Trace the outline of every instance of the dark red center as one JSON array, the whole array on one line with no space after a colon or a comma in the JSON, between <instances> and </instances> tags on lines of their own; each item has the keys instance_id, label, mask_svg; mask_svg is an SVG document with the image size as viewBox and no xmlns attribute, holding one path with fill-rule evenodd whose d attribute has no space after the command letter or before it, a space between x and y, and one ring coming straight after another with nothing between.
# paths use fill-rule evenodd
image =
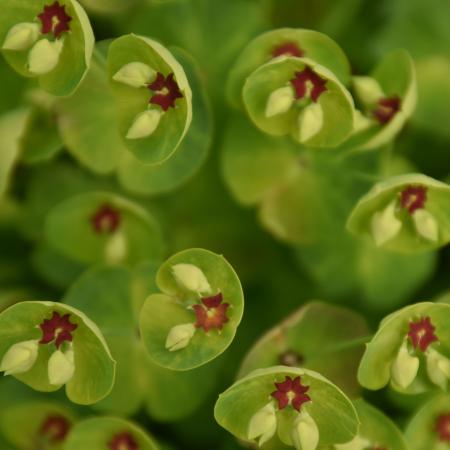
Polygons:
<instances>
[{"instance_id":1,"label":"dark red center","mask_svg":"<svg viewBox=\"0 0 450 450\"><path fill-rule=\"evenodd\" d=\"M312 400L306 393L309 389L309 386L302 385L300 375L293 379L286 375L284 382L275 382L276 391L272 392L270 395L278 401L278 408L281 410L290 405L299 412L303 404Z\"/></svg>"},{"instance_id":2,"label":"dark red center","mask_svg":"<svg viewBox=\"0 0 450 450\"><path fill-rule=\"evenodd\" d=\"M53 4L45 6L42 12L37 16L41 22L42 26L41 29L41 33L44 34L50 33L52 32L55 38L59 38L61 34L70 30L69 22L73 19L66 13L64 5L60 5L58 1L55 1Z\"/></svg>"},{"instance_id":3,"label":"dark red center","mask_svg":"<svg viewBox=\"0 0 450 450\"><path fill-rule=\"evenodd\" d=\"M439 436L439 440L442 441L446 442L450 442L450 413L446 413L448 414L443 414L438 417L436 421L436 424L435 429Z\"/></svg>"},{"instance_id":4,"label":"dark red center","mask_svg":"<svg viewBox=\"0 0 450 450\"><path fill-rule=\"evenodd\" d=\"M318 98L323 92L327 90L326 85L325 87L326 81L318 75L311 69L308 67L304 67L306 68L302 71L295 72L295 77L292 79L290 81L295 91L295 95L296 99L300 99L304 97L309 93L310 96L313 102L317 102Z\"/></svg>"},{"instance_id":5,"label":"dark red center","mask_svg":"<svg viewBox=\"0 0 450 450\"><path fill-rule=\"evenodd\" d=\"M299 46L297 43L292 41L293 42L286 42L275 47L272 52L272 56L275 57L281 56L283 55L287 56L300 57L304 56L304 52Z\"/></svg>"},{"instance_id":6,"label":"dark red center","mask_svg":"<svg viewBox=\"0 0 450 450\"><path fill-rule=\"evenodd\" d=\"M62 316L54 310L52 317L49 319L45 319L39 326L42 331L42 337L39 343L42 344L47 344L55 340L55 348L59 349L63 342L71 342L73 339L72 332L77 329L78 325L70 322L70 314L66 314Z\"/></svg>"},{"instance_id":7,"label":"dark red center","mask_svg":"<svg viewBox=\"0 0 450 450\"><path fill-rule=\"evenodd\" d=\"M424 208L426 202L427 196L427 188L423 186L408 186L400 193L400 200L401 206L409 212L409 214L413 214L416 210Z\"/></svg>"},{"instance_id":8,"label":"dark red center","mask_svg":"<svg viewBox=\"0 0 450 450\"><path fill-rule=\"evenodd\" d=\"M223 297L221 293L214 296L201 299L202 304L197 304L193 306L194 311L196 315L196 319L195 328L203 328L206 333L211 329L222 329L224 324L229 320L227 316L227 310L230 305L227 303L223 303Z\"/></svg>"},{"instance_id":9,"label":"dark red center","mask_svg":"<svg viewBox=\"0 0 450 450\"><path fill-rule=\"evenodd\" d=\"M112 440L108 444L109 450L138 450L138 444L134 437L128 432L123 432L114 436Z\"/></svg>"},{"instance_id":10,"label":"dark red center","mask_svg":"<svg viewBox=\"0 0 450 450\"><path fill-rule=\"evenodd\" d=\"M174 79L174 74L170 73L166 78L162 73L158 72L156 79L152 83L147 85L148 88L154 92L150 99L149 103L153 104L158 105L166 112L170 107L175 108L175 102L177 98L182 98L183 96L176 81Z\"/></svg>"},{"instance_id":11,"label":"dark red center","mask_svg":"<svg viewBox=\"0 0 450 450\"><path fill-rule=\"evenodd\" d=\"M400 109L401 103L401 99L397 96L383 98L379 100L376 108L374 109L373 114L378 121L382 124L388 123L395 115Z\"/></svg>"},{"instance_id":12,"label":"dark red center","mask_svg":"<svg viewBox=\"0 0 450 450\"><path fill-rule=\"evenodd\" d=\"M107 204L103 204L91 218L91 222L95 232L100 233L105 233L110 234L116 231L120 224L121 220L120 212L118 210Z\"/></svg>"},{"instance_id":13,"label":"dark red center","mask_svg":"<svg viewBox=\"0 0 450 450\"><path fill-rule=\"evenodd\" d=\"M430 317L424 317L417 321L409 323L409 329L408 336L412 345L415 349L419 348L423 352L427 351L428 346L434 342L438 341L438 338L435 334L435 328L431 322Z\"/></svg>"},{"instance_id":14,"label":"dark red center","mask_svg":"<svg viewBox=\"0 0 450 450\"><path fill-rule=\"evenodd\" d=\"M51 415L46 418L40 429L40 434L48 439L52 443L56 442L60 442L64 440L68 433L70 429L71 425L69 421L64 417L60 415Z\"/></svg>"}]
</instances>

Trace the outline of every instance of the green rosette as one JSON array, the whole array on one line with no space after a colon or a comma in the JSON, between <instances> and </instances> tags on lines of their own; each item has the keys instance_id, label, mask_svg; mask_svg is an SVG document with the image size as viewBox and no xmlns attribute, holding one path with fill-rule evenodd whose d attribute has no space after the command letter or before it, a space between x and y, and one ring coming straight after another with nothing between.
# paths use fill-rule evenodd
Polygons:
<instances>
[{"instance_id":1,"label":"green rosette","mask_svg":"<svg viewBox=\"0 0 450 450\"><path fill-rule=\"evenodd\" d=\"M174 370L189 370L200 366L219 356L231 344L243 314L243 296L241 284L234 270L223 257L202 249L189 249L176 254L163 263L157 274L156 281L162 293L150 295L145 302L140 313L140 327L143 343L151 359L160 366Z\"/></svg>"},{"instance_id":2,"label":"green rosette","mask_svg":"<svg viewBox=\"0 0 450 450\"><path fill-rule=\"evenodd\" d=\"M335 147L345 141L353 130L353 100L350 94L342 84L330 70L307 58L298 58L288 57L271 61L259 67L247 78L243 88L243 101L249 116L258 128L271 135L280 136L291 134L294 139L303 144L310 147Z\"/></svg>"},{"instance_id":3,"label":"green rosette","mask_svg":"<svg viewBox=\"0 0 450 450\"><path fill-rule=\"evenodd\" d=\"M448 324L450 317L450 305L424 302L408 306L387 316L381 323L379 329L367 346L358 371L358 380L363 387L373 390L381 389L389 383L393 389L408 394L415 394L436 389L447 390L450 373L450 336Z\"/></svg>"},{"instance_id":4,"label":"green rosette","mask_svg":"<svg viewBox=\"0 0 450 450\"><path fill-rule=\"evenodd\" d=\"M405 253L410 253L426 251L442 247L450 241L450 217L448 207L450 196L450 187L446 184L421 174L406 174L392 177L378 183L364 196L360 199L348 218L347 225L348 230L357 235L370 237L377 246L390 250Z\"/></svg>"},{"instance_id":5,"label":"green rosette","mask_svg":"<svg viewBox=\"0 0 450 450\"><path fill-rule=\"evenodd\" d=\"M20 2L8 0L3 5L5 11L0 20L0 41L2 45L2 53L9 64L20 74L27 77L37 77L41 87L53 95L62 96L68 95L74 91L84 76L89 66L94 44L94 35L87 15L79 3L75 0L61 0L54 2L47 0L28 0Z\"/></svg>"},{"instance_id":6,"label":"green rosette","mask_svg":"<svg viewBox=\"0 0 450 450\"><path fill-rule=\"evenodd\" d=\"M111 264L132 264L147 259L159 260L162 256L163 248L162 238L157 224L151 215L143 208L131 201L112 193L104 192L90 192L68 198L51 209L46 219L45 228L45 235L51 246L64 255L70 258L83 263L107 262Z\"/></svg>"},{"instance_id":7,"label":"green rosette","mask_svg":"<svg viewBox=\"0 0 450 450\"><path fill-rule=\"evenodd\" d=\"M95 417L78 422L73 428L64 446L64 450L77 450L85 448L92 450L103 450L107 448L117 449L126 448L136 448L140 450L158 450L158 446L153 438L142 429L130 421L119 418L109 417Z\"/></svg>"},{"instance_id":8,"label":"green rosette","mask_svg":"<svg viewBox=\"0 0 450 450\"><path fill-rule=\"evenodd\" d=\"M185 71L169 50L157 42L147 37L132 34L118 38L110 44L108 55L108 70L111 83L117 97L119 121L119 130L125 145L137 159L146 164L159 164L169 158L177 149L188 132L192 119L192 92Z\"/></svg>"},{"instance_id":9,"label":"green rosette","mask_svg":"<svg viewBox=\"0 0 450 450\"><path fill-rule=\"evenodd\" d=\"M115 363L103 336L97 326L83 313L66 305L52 302L32 301L24 301L11 306L0 314L0 350L1 368L5 373L13 375L27 385L38 391L48 392L55 391L65 384L67 397L74 403L83 404L93 404L106 396L113 386L115 373Z\"/></svg>"},{"instance_id":10,"label":"green rosette","mask_svg":"<svg viewBox=\"0 0 450 450\"><path fill-rule=\"evenodd\" d=\"M269 367L279 364L296 367L300 367L319 372L336 384L350 397L357 397L361 391L356 379L356 373L360 359L364 350L364 342L368 339L370 332L366 323L362 316L347 309L317 301L313 301L300 308L275 327L264 334L248 352L241 366L238 377L244 376L255 369Z\"/></svg>"},{"instance_id":11,"label":"green rosette","mask_svg":"<svg viewBox=\"0 0 450 450\"><path fill-rule=\"evenodd\" d=\"M214 413L217 423L238 438L249 443L259 438L259 445L270 442L276 433L283 444L290 446L294 446L298 449L307 448L344 443L354 438L358 430L359 422L355 409L350 400L332 383L316 372L303 369L281 366L256 370L235 383L218 397L215 407ZM292 389L284 392L289 385Z\"/></svg>"},{"instance_id":12,"label":"green rosette","mask_svg":"<svg viewBox=\"0 0 450 450\"><path fill-rule=\"evenodd\" d=\"M450 440L449 430L450 418L450 395L441 394L433 397L419 408L411 419L405 431L405 435L409 450L444 450L448 448L448 444Z\"/></svg>"},{"instance_id":13,"label":"green rosette","mask_svg":"<svg viewBox=\"0 0 450 450\"><path fill-rule=\"evenodd\" d=\"M259 67L275 58L292 57L305 57L316 62L332 71L335 75L344 85L348 85L350 78L350 65L345 54L338 44L326 35L316 31L304 29L282 28L266 32L255 38L243 49L230 70L227 85L227 95L233 105L240 106L242 102L242 89L248 76Z\"/></svg>"}]
</instances>

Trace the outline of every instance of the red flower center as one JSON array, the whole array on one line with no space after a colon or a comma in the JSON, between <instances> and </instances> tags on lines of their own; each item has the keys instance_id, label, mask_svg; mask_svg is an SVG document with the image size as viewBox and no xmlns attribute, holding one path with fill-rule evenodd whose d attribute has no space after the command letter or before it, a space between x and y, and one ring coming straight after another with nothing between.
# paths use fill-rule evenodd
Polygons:
<instances>
[{"instance_id":1,"label":"red flower center","mask_svg":"<svg viewBox=\"0 0 450 450\"><path fill-rule=\"evenodd\" d=\"M300 48L296 42L286 42L284 43L279 45L273 49L272 54L273 58L283 55L297 57L301 57L305 55L304 51Z\"/></svg>"},{"instance_id":2,"label":"red flower center","mask_svg":"<svg viewBox=\"0 0 450 450\"><path fill-rule=\"evenodd\" d=\"M113 437L113 438L108 444L110 450L138 450L138 444L131 434L127 432L123 432Z\"/></svg>"},{"instance_id":3,"label":"red flower center","mask_svg":"<svg viewBox=\"0 0 450 450\"><path fill-rule=\"evenodd\" d=\"M423 352L425 352L430 344L434 342L438 341L438 337L434 334L435 328L431 322L430 317L423 317L418 322L409 322L409 329L408 336L412 345L415 349L419 348Z\"/></svg>"},{"instance_id":4,"label":"red flower center","mask_svg":"<svg viewBox=\"0 0 450 450\"><path fill-rule=\"evenodd\" d=\"M303 404L312 400L306 393L309 389L309 386L302 385L300 375L293 379L287 375L284 381L279 383L275 382L276 390L270 395L278 401L278 408L281 410L290 404L298 411L300 411Z\"/></svg>"},{"instance_id":5,"label":"red flower center","mask_svg":"<svg viewBox=\"0 0 450 450\"><path fill-rule=\"evenodd\" d=\"M311 69L309 67L305 67L304 71L295 72L295 77L292 79L290 81L295 91L295 96L297 100L304 97L309 94L313 102L317 102L318 98L323 92L327 90L326 85L325 87L326 81L318 75Z\"/></svg>"},{"instance_id":6,"label":"red flower center","mask_svg":"<svg viewBox=\"0 0 450 450\"><path fill-rule=\"evenodd\" d=\"M72 333L79 326L70 322L70 314L66 314L62 316L54 310L52 317L49 319L45 319L39 326L41 329L43 334L39 344L47 344L55 340L55 347L58 349L64 341L71 342L73 339Z\"/></svg>"},{"instance_id":7,"label":"red flower center","mask_svg":"<svg viewBox=\"0 0 450 450\"><path fill-rule=\"evenodd\" d=\"M377 106L373 112L373 114L378 121L382 124L388 123L396 114L400 110L401 102L400 98L398 96L389 97L380 99Z\"/></svg>"},{"instance_id":8,"label":"red flower center","mask_svg":"<svg viewBox=\"0 0 450 450\"><path fill-rule=\"evenodd\" d=\"M230 305L227 303L223 303L223 297L221 293L214 296L201 299L202 304L197 304L193 306L194 311L196 315L196 319L195 328L203 328L206 333L211 329L222 329L224 324L229 320L227 316L227 310Z\"/></svg>"},{"instance_id":9,"label":"red flower center","mask_svg":"<svg viewBox=\"0 0 450 450\"><path fill-rule=\"evenodd\" d=\"M446 442L450 442L450 413L448 413L439 416L436 421L436 425L435 429L439 436L439 440L442 441Z\"/></svg>"},{"instance_id":10,"label":"red flower center","mask_svg":"<svg viewBox=\"0 0 450 450\"><path fill-rule=\"evenodd\" d=\"M400 193L400 203L403 208L408 210L409 214L413 214L416 210L424 208L427 198L427 188L422 186L408 186Z\"/></svg>"},{"instance_id":11,"label":"red flower center","mask_svg":"<svg viewBox=\"0 0 450 450\"><path fill-rule=\"evenodd\" d=\"M53 415L47 417L40 429L40 434L46 436L52 443L56 442L60 442L64 440L69 431L71 426L69 421L64 417L60 415Z\"/></svg>"},{"instance_id":12,"label":"red flower center","mask_svg":"<svg viewBox=\"0 0 450 450\"><path fill-rule=\"evenodd\" d=\"M91 222L95 232L100 233L106 233L110 234L117 230L120 224L121 219L120 212L116 209L107 204L103 204L91 218Z\"/></svg>"},{"instance_id":13,"label":"red flower center","mask_svg":"<svg viewBox=\"0 0 450 450\"><path fill-rule=\"evenodd\" d=\"M60 5L58 1L56 1L51 5L44 6L43 12L37 16L41 22L42 26L41 31L42 34L45 34L53 32L54 38L59 38L61 34L70 30L69 22L73 19L65 12L65 5Z\"/></svg>"},{"instance_id":14,"label":"red flower center","mask_svg":"<svg viewBox=\"0 0 450 450\"><path fill-rule=\"evenodd\" d=\"M158 105L166 112L170 107L175 108L175 102L177 98L182 98L183 96L176 81L174 79L174 74L170 73L166 78L162 73L158 72L156 79L151 83L146 86L151 90L155 92L150 99L149 103L153 104Z\"/></svg>"}]
</instances>

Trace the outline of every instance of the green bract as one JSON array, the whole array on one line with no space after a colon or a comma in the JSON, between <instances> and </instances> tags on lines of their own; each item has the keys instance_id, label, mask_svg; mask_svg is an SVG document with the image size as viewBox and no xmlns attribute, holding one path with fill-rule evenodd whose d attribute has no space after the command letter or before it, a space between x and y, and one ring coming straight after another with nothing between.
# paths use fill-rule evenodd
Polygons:
<instances>
[{"instance_id":1,"label":"green bract","mask_svg":"<svg viewBox=\"0 0 450 450\"><path fill-rule=\"evenodd\" d=\"M356 370L363 352L363 344L369 331L364 319L359 315L349 310L339 307L316 301L307 304L289 316L285 320L261 337L247 355L242 364L239 375L241 377L258 368L269 367L279 364L301 367L319 372L335 383L349 395L355 397L360 391L356 378Z\"/></svg>"},{"instance_id":2,"label":"green bract","mask_svg":"<svg viewBox=\"0 0 450 450\"><path fill-rule=\"evenodd\" d=\"M141 162L148 164L161 163L172 155L181 143L191 125L192 117L192 92L183 68L171 53L159 43L149 38L132 34L121 37L111 43L108 54L108 70L111 82L118 99L119 130L125 144Z\"/></svg>"},{"instance_id":3,"label":"green bract","mask_svg":"<svg viewBox=\"0 0 450 450\"><path fill-rule=\"evenodd\" d=\"M55 22L53 14L55 3L48 0L27 0L20 2L13 0L6 0L2 5L4 12L0 20L0 41L4 57L13 68L23 76L32 77L38 77L40 86L47 91L55 95L68 95L75 89L82 79L89 65L94 43L94 36L86 13L76 0L59 0L58 7L70 18L63 29L59 29L61 22ZM51 29L44 28L44 22L51 24ZM38 18L41 14L45 15L43 19Z\"/></svg>"},{"instance_id":4,"label":"green bract","mask_svg":"<svg viewBox=\"0 0 450 450\"><path fill-rule=\"evenodd\" d=\"M74 426L64 446L64 450L78 450L82 449L97 450L103 450L107 448L117 449L124 448L136 448L140 450L158 450L158 446L154 440L139 427L129 421L122 419L110 417L98 417L88 419L81 421Z\"/></svg>"},{"instance_id":5,"label":"green bract","mask_svg":"<svg viewBox=\"0 0 450 450\"><path fill-rule=\"evenodd\" d=\"M311 147L334 147L342 143L349 135L353 129L353 102L352 98L347 90L330 70L307 58L282 57L271 61L259 67L248 77L243 88L243 100L248 113L253 122L266 133L279 136L289 134L297 141Z\"/></svg>"},{"instance_id":6,"label":"green bract","mask_svg":"<svg viewBox=\"0 0 450 450\"><path fill-rule=\"evenodd\" d=\"M345 145L349 147L361 150L366 150L379 148L393 140L403 127L406 121L412 114L415 108L417 99L417 87L413 62L409 54L404 50L396 50L387 55L379 64L369 76L353 77L353 83L357 104L363 112L358 112L354 133Z\"/></svg>"},{"instance_id":7,"label":"green bract","mask_svg":"<svg viewBox=\"0 0 450 450\"><path fill-rule=\"evenodd\" d=\"M347 227L351 232L362 236L367 235L371 236L376 245L391 250L406 253L410 253L429 250L443 246L450 241L450 210L448 206L450 198L450 187L446 184L421 174L407 174L389 178L377 184L357 203L348 220Z\"/></svg>"},{"instance_id":8,"label":"green bract","mask_svg":"<svg viewBox=\"0 0 450 450\"><path fill-rule=\"evenodd\" d=\"M306 57L331 70L342 83L347 85L350 77L350 65L342 49L330 38L324 34L311 30L301 29L283 28L264 33L256 38L247 45L236 60L230 72L227 87L228 98L237 106L241 104L241 94L246 78L257 68L275 58L302 56Z\"/></svg>"},{"instance_id":9,"label":"green bract","mask_svg":"<svg viewBox=\"0 0 450 450\"><path fill-rule=\"evenodd\" d=\"M415 414L408 425L405 432L405 436L410 450L444 450L448 448L448 443L450 439L449 429L450 419L450 395L438 395L426 402Z\"/></svg>"},{"instance_id":10,"label":"green bract","mask_svg":"<svg viewBox=\"0 0 450 450\"><path fill-rule=\"evenodd\" d=\"M115 362L99 329L90 319L81 312L68 306L51 302L26 301L15 304L0 314L0 350L1 370L14 376L24 383L36 390L46 392L55 391L65 384L68 398L75 403L84 404L92 404L104 398L110 391L114 382Z\"/></svg>"},{"instance_id":11,"label":"green bract","mask_svg":"<svg viewBox=\"0 0 450 450\"><path fill-rule=\"evenodd\" d=\"M49 243L57 250L63 254L75 260L86 263L102 261L114 264L122 263L131 264L147 259L159 260L162 253L162 240L159 229L152 216L144 209L138 205L126 199L112 193L102 192L92 192L68 198L52 208L46 220L45 231Z\"/></svg>"},{"instance_id":12,"label":"green bract","mask_svg":"<svg viewBox=\"0 0 450 450\"><path fill-rule=\"evenodd\" d=\"M358 371L358 380L363 387L374 390L380 389L390 382L393 389L406 393L417 393L436 388L447 389L450 376L450 337L449 327L450 319L450 305L425 302L406 307L386 317L381 323L377 332L367 347Z\"/></svg>"},{"instance_id":13,"label":"green bract","mask_svg":"<svg viewBox=\"0 0 450 450\"><path fill-rule=\"evenodd\" d=\"M243 295L241 285L237 276L233 269L223 257L202 249L189 249L176 254L167 260L160 268L157 274L156 281L159 288L163 293L150 295L143 306L140 315L140 329L144 345L151 359L159 365L175 370L189 370L204 364L221 354L231 344L243 314Z\"/></svg>"},{"instance_id":14,"label":"green bract","mask_svg":"<svg viewBox=\"0 0 450 450\"><path fill-rule=\"evenodd\" d=\"M304 369L276 366L270 368L256 370L234 384L219 396L214 412L217 422L224 428L238 438L248 442L260 437L259 444L269 441L276 433L284 444L295 447L299 450L306 448L314 449L319 445L331 445L350 441L357 433L359 424L355 409L349 399L334 385L318 373ZM304 399L299 409L295 408L290 402L283 409L271 394L280 390L275 383L281 384L290 380L299 380L302 388L309 387L306 391L309 400ZM311 444L314 437L315 445Z\"/></svg>"}]
</instances>

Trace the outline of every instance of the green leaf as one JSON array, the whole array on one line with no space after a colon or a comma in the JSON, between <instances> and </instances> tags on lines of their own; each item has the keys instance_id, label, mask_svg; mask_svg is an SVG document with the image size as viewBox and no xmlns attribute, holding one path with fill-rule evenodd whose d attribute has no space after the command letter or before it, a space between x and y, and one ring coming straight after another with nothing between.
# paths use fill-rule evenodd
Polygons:
<instances>
[{"instance_id":1,"label":"green leaf","mask_svg":"<svg viewBox=\"0 0 450 450\"><path fill-rule=\"evenodd\" d=\"M223 257L202 249L190 249L178 253L169 258L159 269L156 280L159 288L163 293L150 295L145 302L140 314L140 329L144 345L149 355L154 362L164 367L174 370L189 370L202 365L217 357L231 344L243 314L243 298L242 287L236 274L233 269ZM202 328L197 327L189 343L185 347L175 351L170 351L166 346L166 340L173 327L184 324L196 324L196 315L193 310L193 306L198 305L199 309L205 306L200 300L222 293L223 303L229 305L226 314L228 321L222 323L223 328L219 329L212 328L207 332ZM201 270L210 286L210 290L202 294L195 292L180 284L174 276L174 267L178 264L189 264Z\"/></svg>"},{"instance_id":2,"label":"green leaf","mask_svg":"<svg viewBox=\"0 0 450 450\"><path fill-rule=\"evenodd\" d=\"M11 306L0 314L0 360L12 345L23 341L40 339L42 335L39 325L46 319L50 319L53 312L57 312L61 315L70 314L71 323L75 323L77 327L73 334L73 346L75 371L73 377L66 383L66 393L69 399L75 403L82 404L91 404L97 402L109 393L114 383L115 365L105 341L98 327L82 312L68 306L51 302L25 301ZM53 344L39 344L37 362L26 372L14 376L37 391L50 392L58 389L62 386L49 384L47 364L48 359L54 351Z\"/></svg>"}]
</instances>

